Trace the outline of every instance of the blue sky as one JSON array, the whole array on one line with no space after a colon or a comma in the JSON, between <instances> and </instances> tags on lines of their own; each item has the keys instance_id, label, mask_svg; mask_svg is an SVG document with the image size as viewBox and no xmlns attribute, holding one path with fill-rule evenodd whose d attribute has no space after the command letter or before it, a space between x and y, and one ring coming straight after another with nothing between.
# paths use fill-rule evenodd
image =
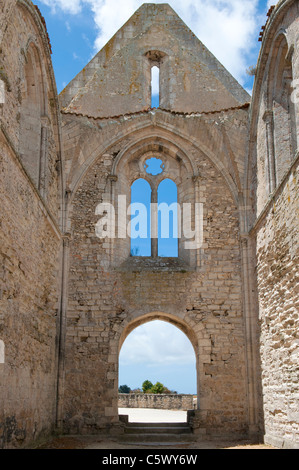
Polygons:
<instances>
[{"instance_id":1,"label":"blue sky","mask_svg":"<svg viewBox=\"0 0 299 470\"><path fill-rule=\"evenodd\" d=\"M142 204L145 210L140 212L137 205L136 209L132 205L131 248L131 253L135 256L151 256L151 213L150 209L151 197L151 188L148 182L143 179L139 179L132 184L131 204ZM173 211L169 210L169 226L167 220L163 226L162 219L162 212L158 208L158 256L163 257L178 257L178 233L177 229L178 223L178 214L177 209ZM165 179L160 184L158 188L158 207L162 204L166 204L170 206L177 203L177 188L175 183L169 179Z\"/></svg>"},{"instance_id":2,"label":"blue sky","mask_svg":"<svg viewBox=\"0 0 299 470\"><path fill-rule=\"evenodd\" d=\"M52 59L59 93L70 82L142 4L143 0L77 0L35 0L46 21L53 51ZM249 92L252 88L253 79L246 75L246 69L250 66L256 64L260 45L258 38L261 27L266 21L266 14L270 5L276 2L265 0L183 0L169 0L168 2L191 29L219 60ZM160 0L155 3L165 3L165 0Z\"/></svg>"},{"instance_id":3,"label":"blue sky","mask_svg":"<svg viewBox=\"0 0 299 470\"><path fill-rule=\"evenodd\" d=\"M185 334L173 325L160 321L153 321L135 329L123 344L120 354L120 362L119 381L120 385L129 385L131 389L140 388L145 380L149 380L154 384L158 381L162 383L171 390L181 393L187 393L196 394L196 361L194 349Z\"/></svg>"},{"instance_id":4,"label":"blue sky","mask_svg":"<svg viewBox=\"0 0 299 470\"><path fill-rule=\"evenodd\" d=\"M142 4L143 0L68 0L34 0L46 21L53 51L52 59L59 93L82 69ZM248 67L256 65L261 44L258 40L259 33L267 18L266 13L274 1L267 0L170 0L168 2L188 26L249 93L253 86L253 78L245 74ZM186 336L174 327L164 322L152 322L136 329L126 340L120 353L120 385L127 384L132 388L141 387L143 381L147 379L153 382L161 381L169 388L182 393L196 393L195 355L191 345ZM165 3L166 0L160 0L155 3Z\"/></svg>"}]
</instances>

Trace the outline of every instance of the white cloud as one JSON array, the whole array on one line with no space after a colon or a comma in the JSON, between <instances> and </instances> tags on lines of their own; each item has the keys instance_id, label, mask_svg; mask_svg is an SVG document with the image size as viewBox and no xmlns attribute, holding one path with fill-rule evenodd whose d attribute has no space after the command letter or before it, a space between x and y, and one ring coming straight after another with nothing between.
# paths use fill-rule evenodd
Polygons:
<instances>
[{"instance_id":1,"label":"white cloud","mask_svg":"<svg viewBox=\"0 0 299 470\"><path fill-rule=\"evenodd\" d=\"M80 13L82 4L85 0L39 0L43 3L51 8L53 14L55 14L57 9L58 8L62 9L64 12L72 14L76 14Z\"/></svg>"},{"instance_id":2,"label":"white cloud","mask_svg":"<svg viewBox=\"0 0 299 470\"><path fill-rule=\"evenodd\" d=\"M82 61L80 62L84 63L84 60L75 52L73 52L73 59L76 61Z\"/></svg>"},{"instance_id":3,"label":"white cloud","mask_svg":"<svg viewBox=\"0 0 299 470\"><path fill-rule=\"evenodd\" d=\"M271 6L276 5L277 1L276 3L274 0L268 0L267 2L267 6L269 10Z\"/></svg>"},{"instance_id":4,"label":"white cloud","mask_svg":"<svg viewBox=\"0 0 299 470\"><path fill-rule=\"evenodd\" d=\"M153 67L152 70L152 91L153 95L158 95L159 93L159 80L160 72L158 67Z\"/></svg>"},{"instance_id":5,"label":"white cloud","mask_svg":"<svg viewBox=\"0 0 299 470\"><path fill-rule=\"evenodd\" d=\"M257 46L257 29L264 21L264 14L261 19L258 14L259 1L266 6L266 0L183 0L168 0L168 2L183 20L199 38L231 73L238 80L242 83L246 77L246 68L253 64L248 61L253 48ZM143 0L89 0L39 0L43 3L51 7L54 13L58 7L67 13L78 14L84 4L90 7L93 13L93 17L98 33L95 43L95 51L100 50L116 32L144 2ZM155 3L165 3L165 0L156 0ZM273 0L268 3L273 4Z\"/></svg>"},{"instance_id":6,"label":"white cloud","mask_svg":"<svg viewBox=\"0 0 299 470\"><path fill-rule=\"evenodd\" d=\"M143 363L153 367L160 365L170 365L174 364L179 365L195 363L195 355L193 347L187 337L179 329L172 325L165 322L158 321L154 321L141 326L132 332L125 341L120 354L120 365L123 366Z\"/></svg>"}]
</instances>

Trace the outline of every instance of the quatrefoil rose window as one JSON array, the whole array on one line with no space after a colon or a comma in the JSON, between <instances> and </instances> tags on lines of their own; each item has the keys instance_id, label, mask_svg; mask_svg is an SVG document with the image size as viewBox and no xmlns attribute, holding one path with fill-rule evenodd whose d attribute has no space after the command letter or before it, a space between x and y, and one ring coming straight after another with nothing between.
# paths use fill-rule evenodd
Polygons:
<instances>
[{"instance_id":1,"label":"quatrefoil rose window","mask_svg":"<svg viewBox=\"0 0 299 470\"><path fill-rule=\"evenodd\" d=\"M154 157L153 157L145 161L144 167L146 172L146 173L153 176L158 176L156 175L162 174L165 169L165 165L162 160Z\"/></svg>"}]
</instances>

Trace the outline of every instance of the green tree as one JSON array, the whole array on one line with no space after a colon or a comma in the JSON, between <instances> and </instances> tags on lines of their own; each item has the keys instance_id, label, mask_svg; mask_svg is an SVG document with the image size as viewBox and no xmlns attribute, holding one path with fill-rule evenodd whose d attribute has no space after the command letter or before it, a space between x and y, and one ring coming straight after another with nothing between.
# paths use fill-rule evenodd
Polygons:
<instances>
[{"instance_id":1,"label":"green tree","mask_svg":"<svg viewBox=\"0 0 299 470\"><path fill-rule=\"evenodd\" d=\"M153 386L152 382L151 382L148 380L147 380L143 382L142 387L143 393L150 393L149 391L151 390Z\"/></svg>"},{"instance_id":2,"label":"green tree","mask_svg":"<svg viewBox=\"0 0 299 470\"><path fill-rule=\"evenodd\" d=\"M128 394L132 391L131 390L129 386L125 385L121 385L119 388L119 393Z\"/></svg>"},{"instance_id":3,"label":"green tree","mask_svg":"<svg viewBox=\"0 0 299 470\"><path fill-rule=\"evenodd\" d=\"M149 393L157 394L161 394L165 393L166 388L165 387L162 383L158 382L151 388L151 392Z\"/></svg>"}]
</instances>

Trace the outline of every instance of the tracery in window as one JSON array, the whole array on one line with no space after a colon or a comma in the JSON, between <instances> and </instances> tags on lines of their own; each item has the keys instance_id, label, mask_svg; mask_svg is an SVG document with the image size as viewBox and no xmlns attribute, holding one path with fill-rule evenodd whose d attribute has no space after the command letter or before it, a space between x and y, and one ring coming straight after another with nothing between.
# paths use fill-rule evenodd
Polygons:
<instances>
[{"instance_id":1,"label":"tracery in window","mask_svg":"<svg viewBox=\"0 0 299 470\"><path fill-rule=\"evenodd\" d=\"M131 197L130 214L131 218L129 231L131 239L131 256L146 257L178 257L178 225L179 221L178 208L178 193L176 184L172 180L168 179L160 181L156 179L159 174L163 173L163 160L153 158L146 161L145 170L150 169L149 173L151 176L150 183L144 179L140 178L133 183L131 187Z\"/></svg>"},{"instance_id":2,"label":"tracery in window","mask_svg":"<svg viewBox=\"0 0 299 470\"><path fill-rule=\"evenodd\" d=\"M146 161L144 167L147 174L151 175L156 176L162 173L163 173L164 169L165 169L165 165L162 160L158 158L153 157L147 160Z\"/></svg>"}]
</instances>

